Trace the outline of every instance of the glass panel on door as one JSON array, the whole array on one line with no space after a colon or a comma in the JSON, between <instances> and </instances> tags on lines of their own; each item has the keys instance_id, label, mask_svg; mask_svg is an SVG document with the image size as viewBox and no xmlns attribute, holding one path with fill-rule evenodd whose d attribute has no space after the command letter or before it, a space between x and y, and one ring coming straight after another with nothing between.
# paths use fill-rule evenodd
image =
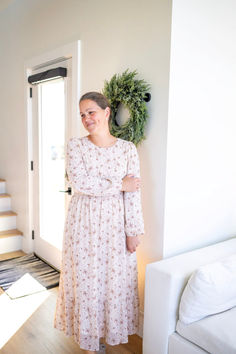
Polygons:
<instances>
[{"instance_id":1,"label":"glass panel on door","mask_svg":"<svg viewBox=\"0 0 236 354\"><path fill-rule=\"evenodd\" d=\"M65 158L64 154L65 136L65 108L64 79L58 79L46 82L39 85L39 207L40 211L39 215L40 237L61 251L65 216L65 193L59 193L65 190Z\"/></svg>"}]
</instances>

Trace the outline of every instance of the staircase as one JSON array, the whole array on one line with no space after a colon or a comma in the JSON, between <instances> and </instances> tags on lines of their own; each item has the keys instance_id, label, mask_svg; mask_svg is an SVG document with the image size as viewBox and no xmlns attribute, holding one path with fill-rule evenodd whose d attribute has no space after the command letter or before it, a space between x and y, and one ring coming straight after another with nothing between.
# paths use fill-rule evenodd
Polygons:
<instances>
[{"instance_id":1,"label":"staircase","mask_svg":"<svg viewBox=\"0 0 236 354\"><path fill-rule=\"evenodd\" d=\"M17 251L22 249L22 237L23 233L16 228L16 218L17 214L11 210L11 196L6 193L6 182L4 179L0 179L0 254L12 252Z\"/></svg>"}]
</instances>

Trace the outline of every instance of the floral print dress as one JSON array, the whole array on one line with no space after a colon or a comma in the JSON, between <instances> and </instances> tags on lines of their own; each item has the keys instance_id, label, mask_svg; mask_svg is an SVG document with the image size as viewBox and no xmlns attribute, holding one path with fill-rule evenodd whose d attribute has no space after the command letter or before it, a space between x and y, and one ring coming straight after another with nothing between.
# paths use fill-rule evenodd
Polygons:
<instances>
[{"instance_id":1,"label":"floral print dress","mask_svg":"<svg viewBox=\"0 0 236 354\"><path fill-rule=\"evenodd\" d=\"M99 349L99 338L103 336L108 344L115 345L128 342L128 335L138 332L139 306L136 252L130 253L126 247L126 236L136 236L144 233L144 228L140 196L140 191L132 192L121 192L122 179L125 175L130 174L140 177L138 153L134 144L119 138L111 147L99 147L92 143L87 136L82 138L71 138L67 146L67 171L70 183L74 192L69 205L65 226L62 255L62 267L54 323L54 327L62 331L68 336L72 336L82 349L95 351Z\"/></svg>"}]
</instances>

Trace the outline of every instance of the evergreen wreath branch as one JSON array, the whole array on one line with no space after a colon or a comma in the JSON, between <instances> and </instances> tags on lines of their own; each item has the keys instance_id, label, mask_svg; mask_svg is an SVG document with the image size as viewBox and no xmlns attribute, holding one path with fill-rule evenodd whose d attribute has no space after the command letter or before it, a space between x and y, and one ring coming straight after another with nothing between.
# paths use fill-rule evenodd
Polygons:
<instances>
[{"instance_id":1,"label":"evergreen wreath branch","mask_svg":"<svg viewBox=\"0 0 236 354\"><path fill-rule=\"evenodd\" d=\"M145 98L150 87L145 81L136 79L137 74L136 70L131 72L128 69L121 74L115 74L110 81L105 81L104 86L103 93L109 100L111 107L111 117L109 125L111 134L115 136L132 142L137 145L146 138L144 133L148 115ZM117 122L116 119L118 108L121 103L128 109L130 115L128 121L124 124L120 126Z\"/></svg>"}]
</instances>

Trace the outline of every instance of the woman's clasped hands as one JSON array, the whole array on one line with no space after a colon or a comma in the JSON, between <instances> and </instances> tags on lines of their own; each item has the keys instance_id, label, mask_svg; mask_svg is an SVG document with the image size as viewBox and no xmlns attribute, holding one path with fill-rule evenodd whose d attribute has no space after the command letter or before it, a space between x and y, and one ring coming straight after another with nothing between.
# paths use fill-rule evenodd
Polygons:
<instances>
[{"instance_id":1,"label":"woman's clasped hands","mask_svg":"<svg viewBox=\"0 0 236 354\"><path fill-rule=\"evenodd\" d=\"M140 186L140 182L141 182L140 178L136 177L132 174L129 174L125 176L122 181L122 191L129 192L134 192L138 190L139 190Z\"/></svg>"}]
</instances>

